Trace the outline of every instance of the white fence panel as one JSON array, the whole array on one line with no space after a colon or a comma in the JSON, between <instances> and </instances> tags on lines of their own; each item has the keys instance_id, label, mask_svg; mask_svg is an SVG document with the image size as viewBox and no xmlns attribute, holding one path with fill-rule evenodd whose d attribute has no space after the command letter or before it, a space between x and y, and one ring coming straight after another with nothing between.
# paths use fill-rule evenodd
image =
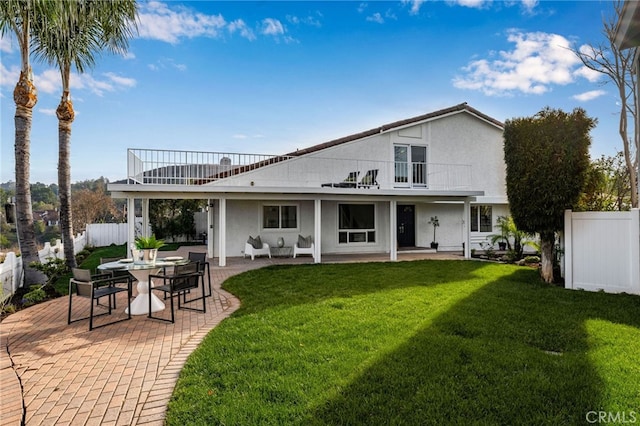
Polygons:
<instances>
[{"instance_id":1,"label":"white fence panel","mask_svg":"<svg viewBox=\"0 0 640 426\"><path fill-rule=\"evenodd\" d=\"M87 244L94 247L101 247L108 246L112 244L120 245L126 243L128 239L128 227L127 223L101 223L97 224L87 224Z\"/></svg>"},{"instance_id":2,"label":"white fence panel","mask_svg":"<svg viewBox=\"0 0 640 426\"><path fill-rule=\"evenodd\" d=\"M0 280L2 283L2 294L0 299L8 297L14 293L22 283L22 258L16 256L14 252L8 252L3 263L0 264Z\"/></svg>"},{"instance_id":3,"label":"white fence panel","mask_svg":"<svg viewBox=\"0 0 640 426\"><path fill-rule=\"evenodd\" d=\"M635 209L628 212L577 212L566 211L565 217L565 288L582 289L592 291L603 291L611 293L622 293L640 294L640 210Z\"/></svg>"}]
</instances>

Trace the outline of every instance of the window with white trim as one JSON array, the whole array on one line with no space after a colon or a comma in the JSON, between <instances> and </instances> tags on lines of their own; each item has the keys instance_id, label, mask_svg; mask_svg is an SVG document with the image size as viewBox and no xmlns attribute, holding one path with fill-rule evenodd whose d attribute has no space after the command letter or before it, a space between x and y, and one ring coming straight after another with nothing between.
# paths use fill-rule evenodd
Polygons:
<instances>
[{"instance_id":1,"label":"window with white trim","mask_svg":"<svg viewBox=\"0 0 640 426\"><path fill-rule=\"evenodd\" d=\"M470 222L471 232L493 232L492 217L492 206L482 205L478 205L476 206L471 206L471 215Z\"/></svg>"},{"instance_id":2,"label":"window with white trim","mask_svg":"<svg viewBox=\"0 0 640 426\"><path fill-rule=\"evenodd\" d=\"M298 206L296 205L263 205L263 229L297 229Z\"/></svg>"},{"instance_id":3,"label":"window with white trim","mask_svg":"<svg viewBox=\"0 0 640 426\"><path fill-rule=\"evenodd\" d=\"M370 243L374 243L376 239L375 220L375 204L338 204L338 240L339 244Z\"/></svg>"}]
</instances>

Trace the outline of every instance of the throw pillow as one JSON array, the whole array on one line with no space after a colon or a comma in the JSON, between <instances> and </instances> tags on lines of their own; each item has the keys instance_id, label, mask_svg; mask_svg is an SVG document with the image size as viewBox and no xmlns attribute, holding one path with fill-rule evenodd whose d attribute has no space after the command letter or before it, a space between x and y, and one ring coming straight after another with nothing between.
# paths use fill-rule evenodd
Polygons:
<instances>
[{"instance_id":1,"label":"throw pillow","mask_svg":"<svg viewBox=\"0 0 640 426\"><path fill-rule=\"evenodd\" d=\"M262 247L262 243L259 236L255 238L255 239L250 236L248 237L247 243L251 245L253 248L257 249L261 249Z\"/></svg>"},{"instance_id":2,"label":"throw pillow","mask_svg":"<svg viewBox=\"0 0 640 426\"><path fill-rule=\"evenodd\" d=\"M311 246L312 238L313 237L309 236L306 238L305 238L300 235L298 237L298 247L301 248L310 248Z\"/></svg>"},{"instance_id":3,"label":"throw pillow","mask_svg":"<svg viewBox=\"0 0 640 426\"><path fill-rule=\"evenodd\" d=\"M260 236L257 236L254 240L254 242L253 247L256 249L262 249L263 245L262 241L261 240Z\"/></svg>"}]
</instances>

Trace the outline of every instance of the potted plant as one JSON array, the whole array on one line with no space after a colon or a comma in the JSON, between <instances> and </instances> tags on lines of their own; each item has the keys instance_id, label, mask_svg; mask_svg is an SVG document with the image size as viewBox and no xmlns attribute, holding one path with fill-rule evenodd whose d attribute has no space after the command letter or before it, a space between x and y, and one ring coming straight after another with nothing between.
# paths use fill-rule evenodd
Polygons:
<instances>
[{"instance_id":1,"label":"potted plant","mask_svg":"<svg viewBox=\"0 0 640 426\"><path fill-rule=\"evenodd\" d=\"M134 257L138 263L149 264L155 264L158 249L166 245L165 244L164 241L156 239L155 235L150 235L152 236L146 237L142 236L135 239L135 246L136 252L134 252Z\"/></svg>"},{"instance_id":2,"label":"potted plant","mask_svg":"<svg viewBox=\"0 0 640 426\"><path fill-rule=\"evenodd\" d=\"M437 216L434 216L430 218L429 224L433 225L433 240L430 245L432 249L438 249L438 242L436 242L436 228L440 226L439 221Z\"/></svg>"}]
</instances>

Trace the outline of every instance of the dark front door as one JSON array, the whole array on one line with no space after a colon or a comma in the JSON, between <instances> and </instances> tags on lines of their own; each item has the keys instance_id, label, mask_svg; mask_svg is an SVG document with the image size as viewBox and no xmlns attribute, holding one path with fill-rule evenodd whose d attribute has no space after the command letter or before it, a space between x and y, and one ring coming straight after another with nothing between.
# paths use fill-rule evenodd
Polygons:
<instances>
[{"instance_id":1,"label":"dark front door","mask_svg":"<svg viewBox=\"0 0 640 426\"><path fill-rule=\"evenodd\" d=\"M397 237L398 247L411 247L415 246L415 205L397 205Z\"/></svg>"}]
</instances>

